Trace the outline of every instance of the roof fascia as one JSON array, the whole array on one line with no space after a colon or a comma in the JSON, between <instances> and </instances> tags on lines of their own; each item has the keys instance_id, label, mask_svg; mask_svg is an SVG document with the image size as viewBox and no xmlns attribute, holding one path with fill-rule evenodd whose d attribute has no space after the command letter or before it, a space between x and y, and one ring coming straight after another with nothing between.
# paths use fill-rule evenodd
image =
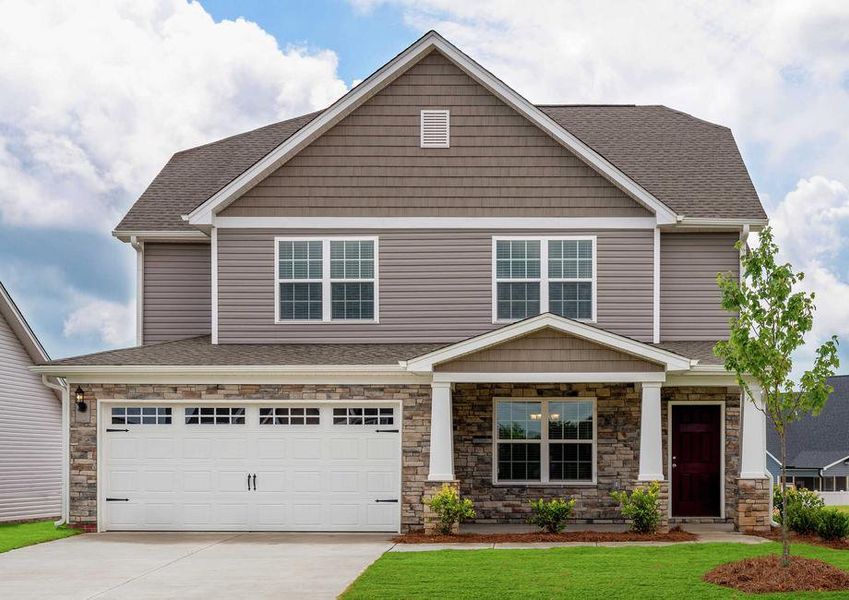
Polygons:
<instances>
[{"instance_id":1,"label":"roof fascia","mask_svg":"<svg viewBox=\"0 0 849 600\"><path fill-rule=\"evenodd\" d=\"M548 313L500 328L417 357L402 363L410 372L432 372L435 365L456 359L515 339L545 328L549 328L630 354L642 359L662 364L667 371L685 371L690 369L692 361L685 357L576 321Z\"/></svg>"},{"instance_id":2,"label":"roof fascia","mask_svg":"<svg viewBox=\"0 0 849 600\"><path fill-rule=\"evenodd\" d=\"M0 313L4 316L12 330L23 346L27 353L34 362L41 362L49 360L49 356L4 286L0 282Z\"/></svg>"},{"instance_id":3,"label":"roof fascia","mask_svg":"<svg viewBox=\"0 0 849 600\"><path fill-rule=\"evenodd\" d=\"M112 235L119 240L126 243L132 242L134 237L137 242L153 241L156 242L181 242L192 241L209 242L209 236L200 230L171 231L167 230L113 230Z\"/></svg>"},{"instance_id":4,"label":"roof fascia","mask_svg":"<svg viewBox=\"0 0 849 600\"><path fill-rule=\"evenodd\" d=\"M636 200L654 213L659 224L677 223L678 216L668 207L616 167L600 154L576 137L523 97L434 31L430 31L333 104L321 114L184 217L192 226L212 225L214 215L284 163L290 158L392 81L429 52L438 50L479 83L563 145Z\"/></svg>"}]
</instances>

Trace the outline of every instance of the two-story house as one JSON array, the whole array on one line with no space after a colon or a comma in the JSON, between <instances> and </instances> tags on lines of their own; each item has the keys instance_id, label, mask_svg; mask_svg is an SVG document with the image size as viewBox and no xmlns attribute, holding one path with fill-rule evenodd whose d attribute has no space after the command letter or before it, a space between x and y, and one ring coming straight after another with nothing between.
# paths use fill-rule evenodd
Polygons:
<instances>
[{"instance_id":1,"label":"two-story house","mask_svg":"<svg viewBox=\"0 0 849 600\"><path fill-rule=\"evenodd\" d=\"M422 528L427 518L423 499L447 482L475 502L479 522L521 522L533 497L576 497L576 519L606 522L622 518L609 492L660 481L666 518L733 522L744 529L768 528L769 483L765 468L765 419L712 354L713 343L727 335L729 315L720 308L716 274L740 272L738 242L767 221L730 130L662 106L533 105L439 35L429 32L328 108L175 154L116 228L115 236L138 251L138 347L50 362L38 370L66 378L80 402L70 417L69 521L98 530L220 530L403 531Z\"/></svg>"}]
</instances>

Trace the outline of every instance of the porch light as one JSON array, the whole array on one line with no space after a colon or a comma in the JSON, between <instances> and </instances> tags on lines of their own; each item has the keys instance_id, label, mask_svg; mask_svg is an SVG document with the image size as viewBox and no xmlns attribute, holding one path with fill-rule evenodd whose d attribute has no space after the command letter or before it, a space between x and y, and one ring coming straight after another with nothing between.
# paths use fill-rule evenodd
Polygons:
<instances>
[{"instance_id":1,"label":"porch light","mask_svg":"<svg viewBox=\"0 0 849 600\"><path fill-rule=\"evenodd\" d=\"M74 393L77 409L80 412L86 412L87 408L87 405L85 401L85 397L83 389L79 385Z\"/></svg>"}]
</instances>

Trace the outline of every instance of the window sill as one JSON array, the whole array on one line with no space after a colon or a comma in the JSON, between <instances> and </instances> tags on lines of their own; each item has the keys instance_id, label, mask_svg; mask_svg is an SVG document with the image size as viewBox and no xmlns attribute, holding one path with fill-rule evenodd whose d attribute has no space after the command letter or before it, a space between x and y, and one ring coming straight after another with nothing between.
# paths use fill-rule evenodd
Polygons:
<instances>
[{"instance_id":1,"label":"window sill","mask_svg":"<svg viewBox=\"0 0 849 600\"><path fill-rule=\"evenodd\" d=\"M544 482L531 481L527 482L493 482L491 486L496 487L575 487L596 487L598 484L594 481L555 482Z\"/></svg>"},{"instance_id":2,"label":"window sill","mask_svg":"<svg viewBox=\"0 0 849 600\"><path fill-rule=\"evenodd\" d=\"M379 320L369 320L361 319L363 320L351 319L338 319L329 321L319 320L275 320L275 324L282 325L292 324L293 325L303 325L307 324L312 325L322 325L345 324L379 324Z\"/></svg>"}]
</instances>

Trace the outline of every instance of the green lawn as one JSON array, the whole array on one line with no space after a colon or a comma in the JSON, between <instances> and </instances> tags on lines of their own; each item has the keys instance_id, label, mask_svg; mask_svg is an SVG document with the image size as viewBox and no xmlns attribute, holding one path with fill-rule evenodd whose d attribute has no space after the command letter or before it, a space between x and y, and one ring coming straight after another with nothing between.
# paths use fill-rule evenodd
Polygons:
<instances>
[{"instance_id":1,"label":"green lawn","mask_svg":"<svg viewBox=\"0 0 849 600\"><path fill-rule=\"evenodd\" d=\"M427 552L388 552L366 570L341 598L345 600L368 598L449 598L453 599L506 598L579 598L583 599L710 598L848 598L849 593L776 594L751 596L703 582L702 575L716 565L746 557L778 552L779 544L746 545L733 544L687 544L663 547L576 547L545 550L454 550ZM825 560L849 571L849 552L796 544L791 550L796 554Z\"/></svg>"},{"instance_id":2,"label":"green lawn","mask_svg":"<svg viewBox=\"0 0 849 600\"><path fill-rule=\"evenodd\" d=\"M78 530L65 527L56 528L51 520L18 524L0 525L0 553L22 547L72 536L78 533Z\"/></svg>"},{"instance_id":3,"label":"green lawn","mask_svg":"<svg viewBox=\"0 0 849 600\"><path fill-rule=\"evenodd\" d=\"M830 508L834 508L840 511L845 513L849 513L849 506L845 505L840 505L838 506L828 507Z\"/></svg>"}]
</instances>

